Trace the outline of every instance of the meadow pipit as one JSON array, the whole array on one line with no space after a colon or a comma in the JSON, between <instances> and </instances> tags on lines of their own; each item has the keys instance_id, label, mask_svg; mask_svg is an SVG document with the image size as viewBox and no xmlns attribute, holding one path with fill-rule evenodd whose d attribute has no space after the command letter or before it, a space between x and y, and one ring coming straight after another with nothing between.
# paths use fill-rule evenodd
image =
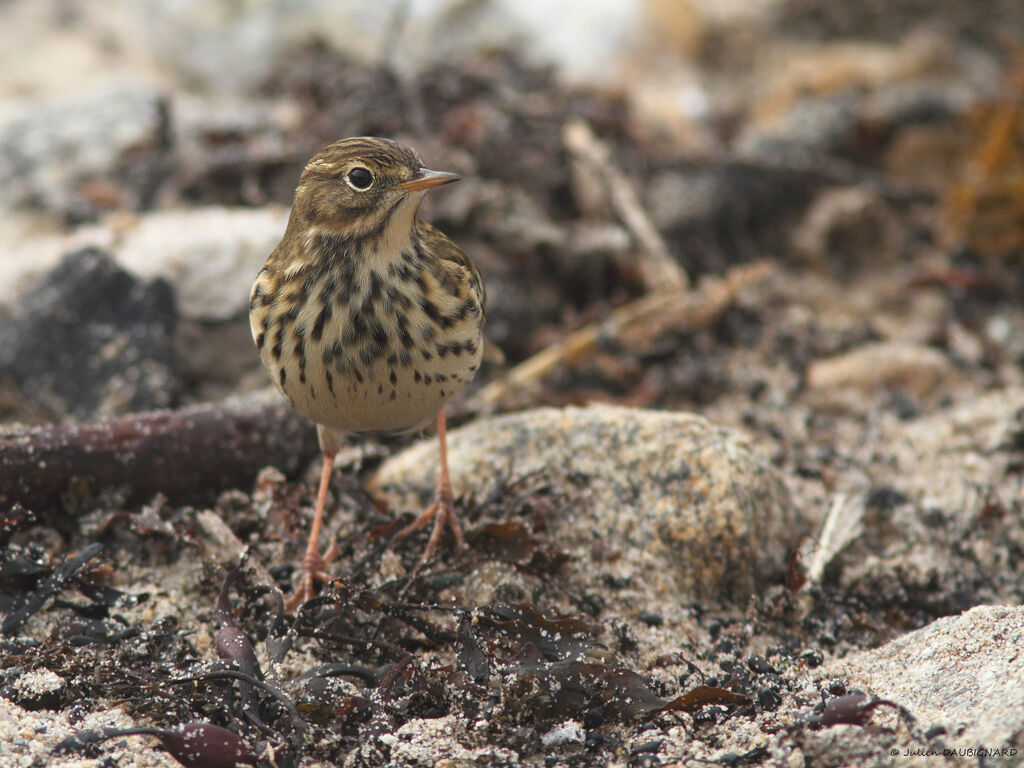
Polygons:
<instances>
[{"instance_id":1,"label":"meadow pipit","mask_svg":"<svg viewBox=\"0 0 1024 768\"><path fill-rule=\"evenodd\" d=\"M324 461L300 587L290 606L313 595L314 579L325 579L318 541L330 473L344 434L409 432L426 426L436 415L442 470L434 503L398 535L403 537L435 520L422 563L435 551L446 524L460 547L464 541L454 510L446 455L445 403L460 393L474 377L481 361L485 294L479 274L465 254L439 230L417 218L418 207L426 190L460 179L456 174L425 169L413 149L390 139L361 137L341 140L316 153L302 172L285 234L257 276L250 298L250 326L263 363L275 385L295 409L316 423Z\"/></svg>"}]
</instances>

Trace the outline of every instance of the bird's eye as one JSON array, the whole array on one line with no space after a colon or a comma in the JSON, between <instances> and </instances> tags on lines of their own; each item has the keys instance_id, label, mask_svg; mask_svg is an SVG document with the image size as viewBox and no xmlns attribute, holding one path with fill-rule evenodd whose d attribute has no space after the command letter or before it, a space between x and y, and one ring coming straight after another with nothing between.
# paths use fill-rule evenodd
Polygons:
<instances>
[{"instance_id":1,"label":"bird's eye","mask_svg":"<svg viewBox=\"0 0 1024 768\"><path fill-rule=\"evenodd\" d=\"M353 169L348 173L347 178L350 185L355 189L359 191L365 191L370 187L373 181L373 176L370 171L365 168L359 167Z\"/></svg>"}]
</instances>

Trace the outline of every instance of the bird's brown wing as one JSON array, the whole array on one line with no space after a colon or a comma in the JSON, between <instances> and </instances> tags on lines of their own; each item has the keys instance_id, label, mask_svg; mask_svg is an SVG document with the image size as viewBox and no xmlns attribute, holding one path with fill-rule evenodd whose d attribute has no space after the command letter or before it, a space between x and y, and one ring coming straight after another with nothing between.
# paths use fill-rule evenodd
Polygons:
<instances>
[{"instance_id":1,"label":"bird's brown wing","mask_svg":"<svg viewBox=\"0 0 1024 768\"><path fill-rule=\"evenodd\" d=\"M438 278L444 285L466 283L479 303L482 311L486 306L486 292L478 271L469 257L451 240L438 229L428 223L420 221L418 225L418 234L425 252L433 255L435 260L434 265Z\"/></svg>"}]
</instances>

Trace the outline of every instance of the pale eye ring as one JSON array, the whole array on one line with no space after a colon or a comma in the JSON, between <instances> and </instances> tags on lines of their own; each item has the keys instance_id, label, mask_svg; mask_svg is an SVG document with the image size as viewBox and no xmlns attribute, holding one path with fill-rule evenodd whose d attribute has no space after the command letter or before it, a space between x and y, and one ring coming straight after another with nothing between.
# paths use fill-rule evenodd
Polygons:
<instances>
[{"instance_id":1,"label":"pale eye ring","mask_svg":"<svg viewBox=\"0 0 1024 768\"><path fill-rule=\"evenodd\" d=\"M346 175L346 180L351 187L358 191L366 191L372 184L374 179L372 174L368 169L361 167L355 167Z\"/></svg>"}]
</instances>

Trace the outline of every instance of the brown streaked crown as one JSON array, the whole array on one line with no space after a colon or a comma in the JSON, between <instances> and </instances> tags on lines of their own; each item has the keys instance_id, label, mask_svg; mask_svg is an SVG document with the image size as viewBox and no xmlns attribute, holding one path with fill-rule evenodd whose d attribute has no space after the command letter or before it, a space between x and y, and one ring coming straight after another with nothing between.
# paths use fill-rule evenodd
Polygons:
<instances>
[{"instance_id":1,"label":"brown streaked crown","mask_svg":"<svg viewBox=\"0 0 1024 768\"><path fill-rule=\"evenodd\" d=\"M403 193L399 185L412 179L423 164L414 150L394 140L374 137L354 137L339 141L323 149L310 160L301 176L293 209L306 223L341 233L359 234L359 230L373 223L378 217L375 212L384 213L401 200Z\"/></svg>"}]
</instances>

